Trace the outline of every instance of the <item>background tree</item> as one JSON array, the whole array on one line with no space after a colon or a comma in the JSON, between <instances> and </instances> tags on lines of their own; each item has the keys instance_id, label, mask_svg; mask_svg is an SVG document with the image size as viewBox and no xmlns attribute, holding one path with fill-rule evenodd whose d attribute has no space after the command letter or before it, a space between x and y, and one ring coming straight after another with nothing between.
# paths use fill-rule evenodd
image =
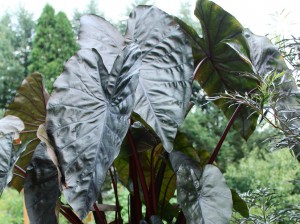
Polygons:
<instances>
[{"instance_id":1,"label":"background tree","mask_svg":"<svg viewBox=\"0 0 300 224\"><path fill-rule=\"evenodd\" d=\"M99 9L98 5L98 1L94 0L90 0L86 7L83 11L79 11L77 8L74 12L72 20L73 31L74 31L77 36L78 33L80 24L79 21L80 17L85 14L93 14L104 17L104 12Z\"/></svg>"},{"instance_id":2,"label":"background tree","mask_svg":"<svg viewBox=\"0 0 300 224\"><path fill-rule=\"evenodd\" d=\"M35 27L35 23L33 19L33 15L25 10L25 9L21 7L18 11L17 14L17 23L15 27L15 33L16 33L14 46L15 44L15 49L16 55L19 61L23 68L23 76L25 77L29 74L28 68L30 63L29 58L29 54L31 53L32 49L33 36Z\"/></svg>"},{"instance_id":3,"label":"background tree","mask_svg":"<svg viewBox=\"0 0 300 224\"><path fill-rule=\"evenodd\" d=\"M11 101L15 93L15 90L20 84L23 79L23 70L15 54L15 50L14 46L16 34L12 27L11 17L8 13L1 18L0 23L0 108L4 109L7 104Z\"/></svg>"},{"instance_id":4,"label":"background tree","mask_svg":"<svg viewBox=\"0 0 300 224\"><path fill-rule=\"evenodd\" d=\"M30 72L38 71L44 75L46 82L46 86L48 90L51 89L52 84L56 77L62 72L63 68L63 62L73 55L77 49L76 44L74 33L72 31L72 27L64 12L60 12L55 17L55 12L52 6L51 7L48 3L44 8L42 13L38 20L33 43L33 48L31 58Z\"/></svg>"}]
</instances>

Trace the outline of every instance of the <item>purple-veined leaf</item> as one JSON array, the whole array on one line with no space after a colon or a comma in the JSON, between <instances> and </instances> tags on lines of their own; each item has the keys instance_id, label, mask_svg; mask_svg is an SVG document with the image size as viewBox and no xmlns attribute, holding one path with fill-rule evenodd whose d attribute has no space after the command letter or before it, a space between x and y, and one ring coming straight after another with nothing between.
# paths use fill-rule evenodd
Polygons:
<instances>
[{"instance_id":1,"label":"purple-veined leaf","mask_svg":"<svg viewBox=\"0 0 300 224\"><path fill-rule=\"evenodd\" d=\"M253 90L258 86L257 80L246 74L253 73L251 63L242 59L237 52L236 52L226 43L230 40L239 42L242 46L246 45L244 38L242 34L243 28L239 22L234 17L212 1L206 0L198 0L195 9L195 14L198 18L202 26L203 38L199 40L194 39L198 42L200 54L203 57L197 58L196 64L201 63L200 68L196 74L195 79L198 80L207 95L211 97L218 97L220 94L228 92L248 93ZM234 123L234 128L246 139L252 134L256 127L256 123L258 115L248 108L242 108L237 117ZM214 102L224 113L229 120L237 107L226 100L222 99L215 100Z\"/></svg>"},{"instance_id":2,"label":"purple-veined leaf","mask_svg":"<svg viewBox=\"0 0 300 224\"><path fill-rule=\"evenodd\" d=\"M122 51L117 58L112 68L111 73L108 72L98 52L93 49L82 49L66 63L64 72L58 78L54 84L54 89L48 103L47 112L47 131L54 145L65 181L66 187L63 192L68 202L81 218L85 217L94 203L98 198L101 186L104 181L107 172L112 163L119 153L121 144L127 132L130 123L129 119L134 105L134 93L136 89L140 64L140 51L136 44L131 44Z\"/></svg>"},{"instance_id":3,"label":"purple-veined leaf","mask_svg":"<svg viewBox=\"0 0 300 224\"><path fill-rule=\"evenodd\" d=\"M25 143L30 141L30 144L27 146L25 151L21 154L20 158L16 164L25 170L29 163L35 149L39 142L40 142L36 135L39 125L45 123L46 111L46 107L49 96L47 92L44 87L43 79L41 75L37 73L33 73L33 74L25 78L21 85L17 90L16 95L14 100L8 107L7 111L5 112L5 116L12 115L18 117L23 121L25 125L25 129L20 133L21 142ZM23 180L18 177L14 177L10 185L19 191L23 188ZM20 174L20 172L15 169L14 173Z\"/></svg>"}]
</instances>

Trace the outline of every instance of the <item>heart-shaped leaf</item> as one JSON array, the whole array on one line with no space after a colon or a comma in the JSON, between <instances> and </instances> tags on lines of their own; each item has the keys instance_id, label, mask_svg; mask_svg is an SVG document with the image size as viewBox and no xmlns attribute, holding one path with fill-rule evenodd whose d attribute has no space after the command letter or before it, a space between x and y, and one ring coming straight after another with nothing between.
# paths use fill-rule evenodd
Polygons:
<instances>
[{"instance_id":1,"label":"heart-shaped leaf","mask_svg":"<svg viewBox=\"0 0 300 224\"><path fill-rule=\"evenodd\" d=\"M192 52L189 41L174 18L154 7L139 6L130 15L128 22L128 29L126 35L127 38L135 41L139 46L142 52L142 63L139 78L139 82L136 93L136 100L134 110L147 124L151 126L156 133L160 138L165 149L169 152L173 149L173 143L178 127L183 121L191 95L191 87L193 68L193 63Z\"/></svg>"},{"instance_id":2,"label":"heart-shaped leaf","mask_svg":"<svg viewBox=\"0 0 300 224\"><path fill-rule=\"evenodd\" d=\"M81 218L85 217L93 204L98 197L101 186L104 181L107 172L112 163L119 153L120 147L129 127L129 120L134 104L134 93L136 89L140 64L140 51L135 44L131 44L124 49L117 58L109 75L101 57L96 50L86 49L81 50L66 63L65 70L54 83L54 89L48 103L47 126L47 130L57 152L62 172L67 186L64 190L64 194L68 202Z\"/></svg>"},{"instance_id":3,"label":"heart-shaped leaf","mask_svg":"<svg viewBox=\"0 0 300 224\"><path fill-rule=\"evenodd\" d=\"M121 36L114 27L102 18L91 15L82 17L79 39L81 48L95 48L103 58L104 63L109 72L115 57L127 43L133 42L139 45L142 53L142 62L136 94L136 100L134 110L139 116L140 121L150 126L157 134L161 139L165 149L170 152L173 147L173 143L178 127L183 121L191 94L191 85L193 69L193 61L190 43L174 18L155 7L145 6L138 6L130 15L128 22L128 26L125 38Z\"/></svg>"},{"instance_id":4,"label":"heart-shaped leaf","mask_svg":"<svg viewBox=\"0 0 300 224\"><path fill-rule=\"evenodd\" d=\"M44 87L42 76L37 73L35 73L25 78L16 93L16 96L13 102L9 105L5 115L13 115L20 118L25 124L25 129L20 133L20 137L21 141L25 143L30 141L30 143L22 154L20 158L16 164L25 170L30 161L31 158L36 147L40 141L36 136L36 133L40 124L45 123L46 111L46 107L49 96ZM14 177L10 185L19 191L23 188L23 180L18 177ZM20 174L19 171L15 170L14 173Z\"/></svg>"},{"instance_id":5,"label":"heart-shaped leaf","mask_svg":"<svg viewBox=\"0 0 300 224\"><path fill-rule=\"evenodd\" d=\"M57 218L56 211L57 201L60 195L57 167L55 165L52 161L47 152L47 146L45 142L41 142L37 147L33 155L30 163L26 170L26 175L24 183L24 191L26 208L28 213L29 218L31 223L48 223L50 224L57 223Z\"/></svg>"},{"instance_id":6,"label":"heart-shaped leaf","mask_svg":"<svg viewBox=\"0 0 300 224\"><path fill-rule=\"evenodd\" d=\"M201 61L201 65L196 74L196 80L198 80L202 87L209 96L214 97L226 92L238 92L243 94L256 88L258 84L255 78L245 75L252 72L252 67L250 63L242 59L226 42L233 39L245 46L245 41L242 34L243 28L239 22L230 14L214 3L208 0L198 0L195 9L195 14L200 21L203 33L203 39L198 43L201 50L205 52L205 57L196 63ZM255 114L249 117L249 115L253 114L253 110L244 107L240 112L234 124L234 128L238 130L246 140L251 135L255 128L258 115ZM213 102L219 107L220 107L228 119L231 117L237 106L230 106L231 102L225 101L224 99L220 99Z\"/></svg>"},{"instance_id":7,"label":"heart-shaped leaf","mask_svg":"<svg viewBox=\"0 0 300 224\"><path fill-rule=\"evenodd\" d=\"M206 165L203 170L199 168L199 164L183 154L183 153L174 151L170 155L170 160L175 171L176 171L177 181L177 199L188 223L197 223L201 224L206 223L229 223L232 210L232 196L230 190L226 184L223 176L217 167L210 165Z\"/></svg>"}]
</instances>

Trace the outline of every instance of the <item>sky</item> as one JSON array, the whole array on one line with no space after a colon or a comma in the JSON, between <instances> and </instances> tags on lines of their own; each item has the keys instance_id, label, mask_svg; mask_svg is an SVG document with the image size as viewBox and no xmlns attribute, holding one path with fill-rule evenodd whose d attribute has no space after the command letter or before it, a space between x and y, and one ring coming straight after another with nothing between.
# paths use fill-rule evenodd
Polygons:
<instances>
[{"instance_id":1,"label":"sky","mask_svg":"<svg viewBox=\"0 0 300 224\"><path fill-rule=\"evenodd\" d=\"M281 34L287 37L291 35L298 37L300 37L300 21L299 17L300 9L300 0L239 0L214 0L214 2L218 4L234 16L246 27L251 29L255 34L262 35L273 34L271 35ZM7 11L14 12L19 6L23 6L28 11L34 14L34 18L37 19L41 13L45 4L48 3L54 7L56 11L64 11L71 20L74 10L83 11L88 3L88 0L16 0L0 0L0 16L4 14ZM106 18L116 21L125 19L124 12L127 7L130 7L131 0L98 0L98 8L104 12ZM193 9L195 4L196 0L153 0L155 5L170 14L177 15L181 2L185 2L189 1L193 3Z\"/></svg>"}]
</instances>

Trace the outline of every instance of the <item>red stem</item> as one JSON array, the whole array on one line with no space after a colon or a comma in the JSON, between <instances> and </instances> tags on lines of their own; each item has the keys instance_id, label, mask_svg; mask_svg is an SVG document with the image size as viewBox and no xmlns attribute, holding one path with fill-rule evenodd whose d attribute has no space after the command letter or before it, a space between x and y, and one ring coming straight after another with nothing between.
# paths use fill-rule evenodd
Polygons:
<instances>
[{"instance_id":1,"label":"red stem","mask_svg":"<svg viewBox=\"0 0 300 224\"><path fill-rule=\"evenodd\" d=\"M83 223L73 211L69 208L68 208L61 206L60 209L60 213L73 224L83 224Z\"/></svg>"},{"instance_id":2,"label":"red stem","mask_svg":"<svg viewBox=\"0 0 300 224\"><path fill-rule=\"evenodd\" d=\"M234 122L237 117L238 114L242 107L242 106L243 105L239 104L229 121L219 141L215 149L208 162L208 164L212 164L215 160L225 139L230 129Z\"/></svg>"},{"instance_id":3,"label":"red stem","mask_svg":"<svg viewBox=\"0 0 300 224\"><path fill-rule=\"evenodd\" d=\"M115 217L116 220L115 220L118 224L119 222L119 221L121 218L120 207L118 195L117 183L116 183L113 172L112 173L111 169L109 169L110 174L113 186L115 196L116 204L116 209L117 209ZM111 167L114 169L114 174L115 172L114 166ZM120 223L122 223L121 221Z\"/></svg>"},{"instance_id":4,"label":"red stem","mask_svg":"<svg viewBox=\"0 0 300 224\"><path fill-rule=\"evenodd\" d=\"M129 219L130 217L130 223L139 223L142 218L142 206L139 191L139 185L137 177L136 165L133 158L131 157L130 156L129 170L131 179L132 179L133 184L133 188L134 194L130 194L130 214Z\"/></svg>"},{"instance_id":5,"label":"red stem","mask_svg":"<svg viewBox=\"0 0 300 224\"><path fill-rule=\"evenodd\" d=\"M128 134L129 145L130 143L130 148L134 158L134 161L136 165L137 171L141 185L143 194L144 196L146 207L146 219L149 219L153 214L153 210L149 196L148 190L144 174L143 173L139 158L138 157L137 151L132 134L130 130L129 129L127 136Z\"/></svg>"},{"instance_id":6,"label":"red stem","mask_svg":"<svg viewBox=\"0 0 300 224\"><path fill-rule=\"evenodd\" d=\"M98 222L99 220L99 224L107 224L104 213L99 210L96 203L94 203L93 207L95 210L94 215L95 213L95 217L96 216L98 221L96 221L97 224L98 224Z\"/></svg>"},{"instance_id":7,"label":"red stem","mask_svg":"<svg viewBox=\"0 0 300 224\"><path fill-rule=\"evenodd\" d=\"M201 60L198 64L194 71L193 75L193 79L191 80L194 80L197 74L197 73L201 66L209 57L206 56L206 57Z\"/></svg>"},{"instance_id":8,"label":"red stem","mask_svg":"<svg viewBox=\"0 0 300 224\"><path fill-rule=\"evenodd\" d=\"M155 148L153 148L151 152L150 167L151 176L150 187L150 193L152 201L152 203L154 214L157 214L157 203L156 199L155 184L155 169L153 168L154 156Z\"/></svg>"},{"instance_id":9,"label":"red stem","mask_svg":"<svg viewBox=\"0 0 300 224\"><path fill-rule=\"evenodd\" d=\"M186 220L184 215L182 211L183 210L181 210L177 218L177 220L175 224L186 224Z\"/></svg>"}]
</instances>

